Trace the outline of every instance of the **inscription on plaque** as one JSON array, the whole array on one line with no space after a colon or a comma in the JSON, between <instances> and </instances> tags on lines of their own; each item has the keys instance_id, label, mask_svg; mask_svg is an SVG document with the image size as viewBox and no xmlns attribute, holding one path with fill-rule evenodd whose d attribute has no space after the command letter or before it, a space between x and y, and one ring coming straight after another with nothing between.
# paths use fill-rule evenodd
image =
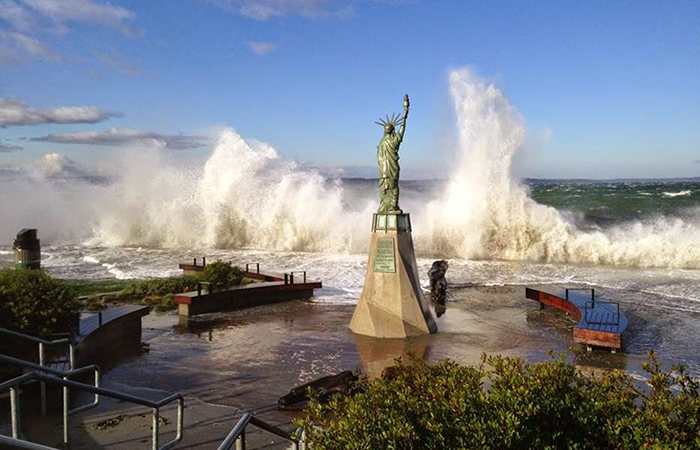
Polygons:
<instances>
[{"instance_id":1,"label":"inscription on plaque","mask_svg":"<svg viewBox=\"0 0 700 450\"><path fill-rule=\"evenodd\" d=\"M394 273L396 270L395 266L394 245L394 238L379 238L377 242L374 267L374 272Z\"/></svg>"}]
</instances>

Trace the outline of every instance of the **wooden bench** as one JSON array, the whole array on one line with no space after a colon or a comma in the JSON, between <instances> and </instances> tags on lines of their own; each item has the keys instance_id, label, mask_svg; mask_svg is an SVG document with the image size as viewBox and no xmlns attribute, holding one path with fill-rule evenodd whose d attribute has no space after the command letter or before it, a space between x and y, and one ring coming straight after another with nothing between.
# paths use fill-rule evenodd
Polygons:
<instances>
[{"instance_id":1,"label":"wooden bench","mask_svg":"<svg viewBox=\"0 0 700 450\"><path fill-rule=\"evenodd\" d=\"M111 307L103 311L99 311L81 317L78 336L76 338L77 345L76 350L76 368L87 364L98 363L103 359L122 353L134 351L141 348L141 318L149 314L149 307L140 305L122 305L124 306Z\"/></svg>"},{"instance_id":2,"label":"wooden bench","mask_svg":"<svg viewBox=\"0 0 700 450\"><path fill-rule=\"evenodd\" d=\"M538 301L542 307L547 306L553 307L563 311L575 318L579 322L574 326L573 333L574 342L585 344L590 351L592 346L612 348L613 352L621 348L621 338L627 326L628 321L624 313L620 311L619 304L595 299L595 291L590 288L590 296L581 293L582 289L566 289L562 292L554 294L541 290L526 287L526 298Z\"/></svg>"}]
</instances>

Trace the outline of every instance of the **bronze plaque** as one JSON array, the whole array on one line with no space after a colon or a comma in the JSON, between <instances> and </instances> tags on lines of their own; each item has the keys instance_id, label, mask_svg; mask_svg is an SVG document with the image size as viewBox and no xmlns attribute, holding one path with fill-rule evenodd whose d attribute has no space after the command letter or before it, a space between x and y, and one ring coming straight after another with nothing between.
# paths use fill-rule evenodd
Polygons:
<instances>
[{"instance_id":1,"label":"bronze plaque","mask_svg":"<svg viewBox=\"0 0 700 450\"><path fill-rule=\"evenodd\" d=\"M379 272L392 273L396 272L395 262L394 239L392 238L378 238L377 242L374 267L374 272Z\"/></svg>"}]
</instances>

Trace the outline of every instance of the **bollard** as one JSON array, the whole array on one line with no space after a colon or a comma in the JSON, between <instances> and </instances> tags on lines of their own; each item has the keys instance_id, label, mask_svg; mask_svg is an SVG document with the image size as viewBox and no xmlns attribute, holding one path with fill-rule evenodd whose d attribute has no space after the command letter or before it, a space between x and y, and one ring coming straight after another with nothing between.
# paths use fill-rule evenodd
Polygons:
<instances>
[{"instance_id":1,"label":"bollard","mask_svg":"<svg viewBox=\"0 0 700 450\"><path fill-rule=\"evenodd\" d=\"M259 274L260 274L260 264L258 263L256 263L256 273Z\"/></svg>"},{"instance_id":2,"label":"bollard","mask_svg":"<svg viewBox=\"0 0 700 450\"><path fill-rule=\"evenodd\" d=\"M40 241L37 237L37 229L22 229L17 235L13 245L15 269L20 270L29 270L40 269L41 263Z\"/></svg>"},{"instance_id":3,"label":"bollard","mask_svg":"<svg viewBox=\"0 0 700 450\"><path fill-rule=\"evenodd\" d=\"M235 442L235 449L238 450L245 450L246 446L245 439L245 429L243 429L240 434L238 438Z\"/></svg>"},{"instance_id":4,"label":"bollard","mask_svg":"<svg viewBox=\"0 0 700 450\"><path fill-rule=\"evenodd\" d=\"M43 380L40 383L41 415L45 417L47 414L47 405L46 388L46 384ZM39 366L45 366L45 350L44 343L40 341L39 346Z\"/></svg>"},{"instance_id":5,"label":"bollard","mask_svg":"<svg viewBox=\"0 0 700 450\"><path fill-rule=\"evenodd\" d=\"M206 265L206 257L202 257L202 261L203 261L202 267L205 267Z\"/></svg>"},{"instance_id":6,"label":"bollard","mask_svg":"<svg viewBox=\"0 0 700 450\"><path fill-rule=\"evenodd\" d=\"M284 276L284 284L287 285L288 283L288 274L285 273Z\"/></svg>"},{"instance_id":7,"label":"bollard","mask_svg":"<svg viewBox=\"0 0 700 450\"><path fill-rule=\"evenodd\" d=\"M21 430L21 417L19 395L19 387L15 386L10 387L11 415L11 419L12 437L15 439L19 439Z\"/></svg>"}]
</instances>

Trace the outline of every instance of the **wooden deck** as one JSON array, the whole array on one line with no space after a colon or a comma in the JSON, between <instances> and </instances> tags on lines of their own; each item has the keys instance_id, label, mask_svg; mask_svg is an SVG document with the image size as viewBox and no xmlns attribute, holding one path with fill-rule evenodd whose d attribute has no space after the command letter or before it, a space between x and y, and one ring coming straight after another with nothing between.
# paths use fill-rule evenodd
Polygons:
<instances>
[{"instance_id":1,"label":"wooden deck","mask_svg":"<svg viewBox=\"0 0 700 450\"><path fill-rule=\"evenodd\" d=\"M177 294L173 299L179 306L179 315L184 316L191 316L203 313L238 309L285 301L313 297L313 289L318 289L322 287L321 281L307 279L305 272L293 272L280 274L260 271L259 266L256 265L243 272L244 277L259 280L259 282L236 286L220 291L208 292L207 286L200 286L200 290ZM203 266L186 264L180 264L180 268L186 271L195 272L203 270Z\"/></svg>"},{"instance_id":2,"label":"wooden deck","mask_svg":"<svg viewBox=\"0 0 700 450\"><path fill-rule=\"evenodd\" d=\"M526 288L526 297L539 302L542 307L547 306L559 309L574 317L578 322L573 331L574 342L587 345L589 348L593 346L610 348L614 351L621 348L621 338L627 326L628 321L624 313L620 311L617 303L607 302L596 300L592 289L586 294L579 290L568 289L554 294L539 289Z\"/></svg>"}]
</instances>

